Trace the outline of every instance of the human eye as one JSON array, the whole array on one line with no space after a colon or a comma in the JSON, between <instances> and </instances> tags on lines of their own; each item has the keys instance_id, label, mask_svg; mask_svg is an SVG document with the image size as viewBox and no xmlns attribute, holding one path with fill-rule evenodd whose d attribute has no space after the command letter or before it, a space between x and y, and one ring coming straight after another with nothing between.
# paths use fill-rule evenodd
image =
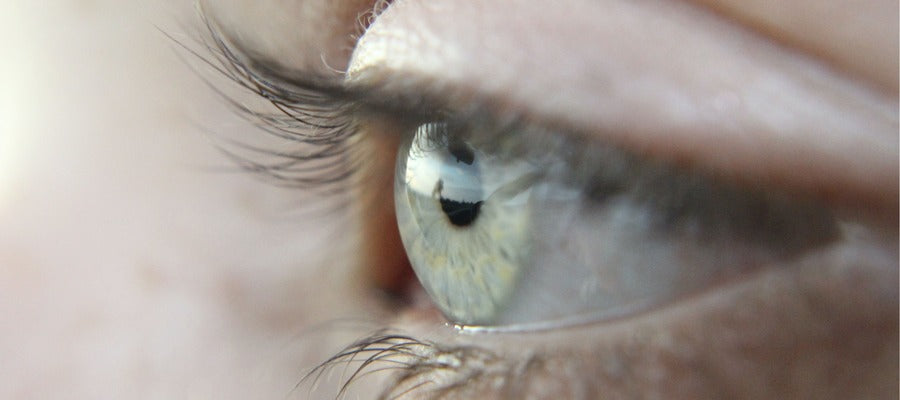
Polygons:
<instances>
[{"instance_id":1,"label":"human eye","mask_svg":"<svg viewBox=\"0 0 900 400\"><path fill-rule=\"evenodd\" d=\"M492 160L484 170L497 182L519 174L519 162L546 173L526 173L530 198L523 220L534 221L562 213L542 206L561 193L558 209L575 211L574 225L551 221L561 237L553 241L532 234L511 240L513 252L546 240L545 260L518 260L512 265L528 274L551 273L569 253L562 245L575 241L588 248L607 245L627 258L610 263L615 269L633 260L662 269L639 272L630 296L599 305L600 296L585 296L585 305L572 304L570 276L553 276L529 287L510 279L508 296L482 315L435 301L451 323L487 325L554 322L541 332L435 333L434 320L410 324L400 317L393 324L417 336L417 342L370 342L399 347L402 382L391 393L474 395L476 388L522 394L527 390L567 397L644 397L665 393L674 398L836 396L846 393L885 395L894 389L877 382L896 371L896 151L896 99L846 80L804 57L796 57L690 7L680 5L572 2L577 10L546 9L527 2L511 2L517 20L486 4L406 1L392 4L360 40L345 85L355 93L359 143L373 179L360 179L357 191L380 193L361 207L374 215L389 208L395 158L405 173L431 176L423 190L402 179L397 192L425 192L418 210L399 204L397 210L439 225L438 235L455 229L440 201L453 199L437 165L453 159ZM388 220L362 226L374 263L361 263L387 275L401 276L406 260ZM606 190L608 211L641 205L629 218L670 215L677 221L673 233L653 223L644 228L626 221L605 228L587 188L605 179L631 190ZM406 249L428 292L434 297L459 290L467 300L488 292L471 280L421 276L435 261L416 261L418 250ZM608 44L610 32L587 29L598 24L633 34L626 26L644 18L661 25L637 42L651 46L638 52ZM538 15L572 22L569 28L529 38L520 26L502 21L540 21ZM410 150L420 144L419 131L440 149L433 163ZM601 264L610 253L599 250L574 264L575 275ZM866 387L828 381L829 370L850 369L837 375L866 382ZM645 312L616 314L616 307L646 301L654 304ZM691 44L680 50L656 36L669 30ZM459 250L467 231L457 239L439 238L448 251ZM628 170L598 178L618 158ZM607 51L579 53L585 37ZM475 170L463 167L455 180L472 183ZM513 37L532 53L517 60ZM456 257L465 265L482 252L468 251ZM704 65L722 67L717 73L689 73ZM451 11L460 21L448 25L437 17ZM455 155L451 143L467 148L473 157ZM559 322L571 317L590 322L576 326ZM713 242L701 243L691 229L707 234ZM739 264L765 265L751 275ZM726 270L727 285L709 278ZM660 181L641 184L645 170ZM458 193L458 204L480 201ZM688 199L689 208L663 212ZM406 236L428 241L427 234L414 231ZM847 336L856 342L852 350L840 344ZM620 193L641 193L646 204ZM469 226L486 216L471 212ZM712 58L708 64L694 62L699 54ZM762 210L762 219L747 214L746 209ZM703 39L708 30L723 36L717 39ZM483 36L487 25L495 29L493 38ZM579 57L585 53L619 61ZM793 365L779 365L791 353ZM673 188L682 196L666 197Z\"/></svg>"},{"instance_id":2,"label":"human eye","mask_svg":"<svg viewBox=\"0 0 900 400\"><path fill-rule=\"evenodd\" d=\"M461 121L424 122L405 137L398 153L394 180L397 221L407 254L423 286L450 321L459 325L478 325L523 330L625 316L766 266L800 256L835 241L839 234L835 217L822 205L717 182L697 172L679 171L675 166L649 162L598 140L580 140L558 131L536 128L533 123L508 123L504 128L476 122L479 117L467 116Z\"/></svg>"}]
</instances>

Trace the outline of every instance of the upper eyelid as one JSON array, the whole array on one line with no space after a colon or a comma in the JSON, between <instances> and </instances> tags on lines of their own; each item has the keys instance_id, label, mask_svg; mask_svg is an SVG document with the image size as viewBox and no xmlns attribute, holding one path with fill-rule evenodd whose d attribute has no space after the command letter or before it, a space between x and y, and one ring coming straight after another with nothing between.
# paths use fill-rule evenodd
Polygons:
<instances>
[{"instance_id":1,"label":"upper eyelid","mask_svg":"<svg viewBox=\"0 0 900 400\"><path fill-rule=\"evenodd\" d=\"M654 157L697 164L710 172L751 184L775 185L805 196L821 197L841 208L874 210L874 214L896 215L897 194L896 185L897 121L896 100L837 73L804 55L798 55L737 28L732 29L684 4L642 3L621 7L640 16L640 7L667 7L672 21L699 18L699 25L678 27L709 46L707 50L722 56L730 54L744 61L730 61L732 66L744 62L763 79L754 85L744 84L742 75L732 79L739 106L716 112L691 108L701 103L678 103L679 96L712 104L716 98L702 77L685 87L682 82L670 82L672 91L652 95L647 91L605 92L603 86L574 87L531 74L535 48L510 51L532 51L521 66L513 54L482 53L487 47L461 40L466 28L450 21L485 21L494 13L488 12L477 18L467 18L465 6L453 7L454 16L439 11L440 18L430 18L431 10L451 10L438 4L396 3L362 37L350 64L350 84L382 88L387 93L414 89L432 93L445 93L460 99L491 97L498 111L518 109L541 120L570 126L579 131L607 137L612 141ZM574 94L590 102L568 101L566 110L544 100L543 94ZM587 25L572 21L570 30L582 30L585 36L606 22L592 20L586 12ZM700 32L710 26L722 29L723 38L704 39ZM628 71L614 68L620 60L611 60L599 64L600 72ZM674 67L647 64L647 74L658 69L671 75ZM515 82L501 72L505 69L529 79ZM558 8L548 9L535 5L535 12L566 13ZM558 67L552 63L542 69L552 77ZM680 60L697 67L705 62L689 59ZM595 76L596 72L585 68L580 76ZM733 47L748 48L747 54L735 53ZM640 51L623 54L627 57L641 58ZM521 38L522 47L538 39ZM434 47L447 46L449 51L438 51ZM542 30L541 43L549 39ZM540 47L553 49L556 42ZM704 69L685 69L695 74ZM503 28L492 31L503 36ZM564 55L555 59L566 62ZM512 64L498 61L512 59ZM501 74L484 73L499 70ZM783 103L787 108L773 107Z\"/></svg>"},{"instance_id":2,"label":"upper eyelid","mask_svg":"<svg viewBox=\"0 0 900 400\"><path fill-rule=\"evenodd\" d=\"M522 124L536 125L581 139L598 140L566 122L531 114L501 100L481 95L477 90L458 86L453 88L431 86L427 77L397 81L387 79L375 84L349 81L310 79L309 75L279 70L277 63L251 59L241 55L236 55L230 61L234 68L242 69L255 82L262 82L264 86L255 88L259 95L279 106L306 108L312 109L310 116L328 121L338 118L355 119L364 118L389 119L397 126L409 126L437 119L469 120L470 125L489 125L498 130ZM355 135L356 131L347 132L346 136ZM240 51L225 46L224 50Z\"/></svg>"}]
</instances>

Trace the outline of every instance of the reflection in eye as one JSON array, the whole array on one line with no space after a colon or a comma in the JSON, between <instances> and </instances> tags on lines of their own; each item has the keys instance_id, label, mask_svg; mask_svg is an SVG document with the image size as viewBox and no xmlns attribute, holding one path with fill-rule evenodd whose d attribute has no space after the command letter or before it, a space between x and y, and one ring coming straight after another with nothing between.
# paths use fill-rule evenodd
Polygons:
<instances>
[{"instance_id":1,"label":"reflection in eye","mask_svg":"<svg viewBox=\"0 0 900 400\"><path fill-rule=\"evenodd\" d=\"M395 204L400 232L414 270L431 298L452 322L462 325L517 325L519 329L622 316L667 301L832 241L838 236L836 221L824 208L777 195L733 187L666 166L638 159L617 149L521 124L501 129L473 121L424 123L407 140L399 152L395 182Z\"/></svg>"}]
</instances>

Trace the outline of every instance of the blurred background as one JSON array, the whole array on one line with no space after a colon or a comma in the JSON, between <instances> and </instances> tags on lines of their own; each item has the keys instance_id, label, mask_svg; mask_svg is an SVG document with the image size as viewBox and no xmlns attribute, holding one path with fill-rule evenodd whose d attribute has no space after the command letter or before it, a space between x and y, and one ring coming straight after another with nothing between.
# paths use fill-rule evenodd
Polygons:
<instances>
[{"instance_id":1,"label":"blurred background","mask_svg":"<svg viewBox=\"0 0 900 400\"><path fill-rule=\"evenodd\" d=\"M62 0L49 2L6 1L0 7L0 229L0 387L0 398L256 398L272 387L282 397L298 382L302 357L322 357L294 351L299 320L326 318L348 300L326 280L337 277L341 269L306 271L296 268L297 260L333 265L333 252L321 251L323 242L308 227L316 224L307 217L289 216L300 199L296 192L273 188L244 173L237 173L210 143L206 130L240 133L246 129L181 58L186 54L160 31L193 43L200 22L192 0L148 1ZM298 283L312 275L329 291L299 293ZM327 249L341 247L332 240Z\"/></svg>"}]
</instances>

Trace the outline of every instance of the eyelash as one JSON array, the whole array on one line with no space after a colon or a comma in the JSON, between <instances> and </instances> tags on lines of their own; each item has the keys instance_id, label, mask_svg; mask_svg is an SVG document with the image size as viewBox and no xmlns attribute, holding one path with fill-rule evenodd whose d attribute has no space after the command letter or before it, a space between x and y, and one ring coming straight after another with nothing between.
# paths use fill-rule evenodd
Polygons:
<instances>
[{"instance_id":1,"label":"eyelash","mask_svg":"<svg viewBox=\"0 0 900 400\"><path fill-rule=\"evenodd\" d=\"M401 398L420 389L429 388L428 394L437 398L448 395L472 378L479 377L492 366L504 364L504 360L488 350L473 346L444 346L433 342L420 340L410 336L395 333L387 329L380 329L347 346L334 355L307 372L298 383L297 388L307 384L313 388L324 379L326 374L334 368L344 367L344 376L351 369L350 376L343 380L334 398L344 398L352 385L370 374L387 371L394 371L398 372L377 398L382 399L392 399ZM424 384L418 381L436 371L452 371L458 374L439 387L427 387L435 384L426 380ZM505 388L504 392L511 392L517 379L504 379ZM499 368L504 371L528 369L520 368ZM528 358L525 364L533 362L534 358ZM477 361L477 365L471 365L468 360ZM352 368L352 364L357 364L356 368ZM492 373L485 376L492 377Z\"/></svg>"},{"instance_id":2,"label":"eyelash","mask_svg":"<svg viewBox=\"0 0 900 400\"><path fill-rule=\"evenodd\" d=\"M353 138L358 133L357 112L360 103L352 94L338 84L320 78L308 77L304 80L290 79L267 63L255 59L227 40L224 33L201 13L201 18L206 30L198 41L206 55L171 37L183 49L217 74L268 103L265 109L245 105L234 96L224 91L201 71L195 71L215 93L220 95L235 112L258 129L283 143L276 147L280 149L295 145L299 150L288 151L257 147L241 140L224 139L225 144L217 144L218 148L241 169L252 173L277 186L304 190L329 198L345 194L349 187L346 182L358 168L361 160L352 156Z\"/></svg>"}]
</instances>

